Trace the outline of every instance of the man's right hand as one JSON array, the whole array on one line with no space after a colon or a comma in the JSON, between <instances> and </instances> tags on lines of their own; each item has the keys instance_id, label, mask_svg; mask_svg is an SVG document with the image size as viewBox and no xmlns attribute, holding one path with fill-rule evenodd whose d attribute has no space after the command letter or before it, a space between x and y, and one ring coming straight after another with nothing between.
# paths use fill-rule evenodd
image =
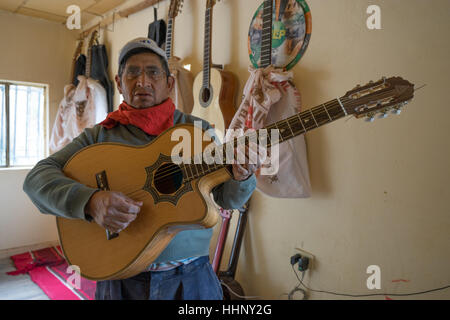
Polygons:
<instances>
[{"instance_id":1,"label":"man's right hand","mask_svg":"<svg viewBox=\"0 0 450 320\"><path fill-rule=\"evenodd\" d=\"M92 196L86 206L86 214L90 215L94 220L98 224L111 232L118 233L127 227L137 216L141 209L143 202L141 201L135 201L120 192L104 191L98 191Z\"/></svg>"}]
</instances>

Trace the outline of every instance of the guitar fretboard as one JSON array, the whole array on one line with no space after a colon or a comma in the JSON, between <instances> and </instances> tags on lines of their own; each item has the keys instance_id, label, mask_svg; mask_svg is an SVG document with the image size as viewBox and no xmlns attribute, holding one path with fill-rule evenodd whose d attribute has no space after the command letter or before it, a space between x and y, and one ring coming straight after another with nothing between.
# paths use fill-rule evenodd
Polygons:
<instances>
[{"instance_id":1,"label":"guitar fretboard","mask_svg":"<svg viewBox=\"0 0 450 320\"><path fill-rule=\"evenodd\" d=\"M262 18L263 18L262 30L261 45L261 63L260 67L265 68L271 65L272 36L273 4L273 0L265 0L264 3L263 14Z\"/></svg>"},{"instance_id":2,"label":"guitar fretboard","mask_svg":"<svg viewBox=\"0 0 450 320\"><path fill-rule=\"evenodd\" d=\"M339 119L347 115L344 105L345 98L341 98L339 99L335 99L329 102L307 110L285 119L272 124L264 128L269 131L268 137L270 138L270 130L279 130L279 142L285 141L319 127ZM266 146L270 147L272 145L272 141L268 141Z\"/></svg>"},{"instance_id":3,"label":"guitar fretboard","mask_svg":"<svg viewBox=\"0 0 450 320\"><path fill-rule=\"evenodd\" d=\"M91 44L88 48L88 53L86 59L86 65L85 74L86 78L90 78L91 70L92 53L92 49Z\"/></svg>"},{"instance_id":4,"label":"guitar fretboard","mask_svg":"<svg viewBox=\"0 0 450 320\"><path fill-rule=\"evenodd\" d=\"M190 163L184 163L180 165L185 180L188 181L194 180L232 164L235 158L234 151L243 145L248 145L251 141L264 144L268 148L275 144L286 141L309 131L347 116L347 112L345 108L346 98L338 98L323 104L294 115L284 120L279 121L247 135L236 138L231 141L221 145L216 146L209 154L199 154L190 159ZM271 134L271 130L277 130L279 139L276 141L272 141Z\"/></svg>"},{"instance_id":5,"label":"guitar fretboard","mask_svg":"<svg viewBox=\"0 0 450 320\"><path fill-rule=\"evenodd\" d=\"M174 29L174 20L173 18L169 18L168 23L166 39L166 47L165 49L167 58L170 59L173 55L173 49L172 49Z\"/></svg>"},{"instance_id":6,"label":"guitar fretboard","mask_svg":"<svg viewBox=\"0 0 450 320\"><path fill-rule=\"evenodd\" d=\"M212 24L212 20L213 6L206 8L205 19L204 49L203 72L203 87L209 88L210 84L210 80L211 58L211 38Z\"/></svg>"}]
</instances>

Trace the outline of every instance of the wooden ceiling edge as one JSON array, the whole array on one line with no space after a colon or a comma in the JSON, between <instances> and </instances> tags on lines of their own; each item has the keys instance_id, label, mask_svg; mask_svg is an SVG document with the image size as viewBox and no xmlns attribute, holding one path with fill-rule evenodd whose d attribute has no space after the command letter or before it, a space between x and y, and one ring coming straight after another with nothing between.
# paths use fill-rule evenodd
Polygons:
<instances>
[{"instance_id":1,"label":"wooden ceiling edge","mask_svg":"<svg viewBox=\"0 0 450 320\"><path fill-rule=\"evenodd\" d=\"M86 38L92 31L98 28L105 28L109 25L121 19L126 18L131 15L138 12L143 10L160 2L164 0L145 0L141 2L128 8L123 9L118 11L116 16L115 8L109 11L113 13L104 18L99 22L88 28L88 29L84 30L79 34L79 38L82 39Z\"/></svg>"},{"instance_id":2,"label":"wooden ceiling edge","mask_svg":"<svg viewBox=\"0 0 450 320\"><path fill-rule=\"evenodd\" d=\"M13 13L17 13L19 9L20 10L28 1L29 0L23 0L19 6L17 7Z\"/></svg>"},{"instance_id":3,"label":"wooden ceiling edge","mask_svg":"<svg viewBox=\"0 0 450 320\"><path fill-rule=\"evenodd\" d=\"M17 10L24 9L36 12L43 13L48 15L55 16L61 18L67 19L67 17L54 13L42 10L32 8L24 6L20 6L14 13L21 13Z\"/></svg>"}]
</instances>

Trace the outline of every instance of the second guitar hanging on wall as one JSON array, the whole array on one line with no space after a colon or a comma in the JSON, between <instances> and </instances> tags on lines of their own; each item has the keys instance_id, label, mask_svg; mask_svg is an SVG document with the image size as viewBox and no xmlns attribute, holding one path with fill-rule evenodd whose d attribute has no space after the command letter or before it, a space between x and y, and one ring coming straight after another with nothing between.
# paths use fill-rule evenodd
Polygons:
<instances>
[{"instance_id":1,"label":"second guitar hanging on wall","mask_svg":"<svg viewBox=\"0 0 450 320\"><path fill-rule=\"evenodd\" d=\"M248 49L251 62L254 68L264 67L264 64L270 65L288 70L295 66L304 54L308 46L311 37L312 23L311 12L305 0L266 0L256 11L250 25L248 39ZM271 57L269 63L264 63L264 51L270 47L270 53ZM263 36L265 30L269 30L271 25L272 37L266 40ZM271 16L267 9L268 7L273 8Z\"/></svg>"}]
</instances>

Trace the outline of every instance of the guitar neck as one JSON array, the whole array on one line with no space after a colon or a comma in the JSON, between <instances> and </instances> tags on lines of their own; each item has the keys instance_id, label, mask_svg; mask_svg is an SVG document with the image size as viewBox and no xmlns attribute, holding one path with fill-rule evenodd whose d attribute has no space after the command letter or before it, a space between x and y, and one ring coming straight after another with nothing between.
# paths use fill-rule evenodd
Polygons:
<instances>
[{"instance_id":1,"label":"guitar neck","mask_svg":"<svg viewBox=\"0 0 450 320\"><path fill-rule=\"evenodd\" d=\"M169 18L168 23L166 39L166 50L165 48L167 58L169 59L173 57L173 41L174 31L175 19L171 18Z\"/></svg>"},{"instance_id":2,"label":"guitar neck","mask_svg":"<svg viewBox=\"0 0 450 320\"><path fill-rule=\"evenodd\" d=\"M85 74L86 78L89 78L91 73L92 55L92 47L90 46L89 45L88 52L86 59L86 69Z\"/></svg>"},{"instance_id":3,"label":"guitar neck","mask_svg":"<svg viewBox=\"0 0 450 320\"><path fill-rule=\"evenodd\" d=\"M270 147L276 143L283 142L314 129L335 121L348 115L344 106L347 98L338 98L302 112L280 121L274 123L262 129L267 131L267 135L268 139L267 143L267 147ZM279 141L270 141L270 130L278 130L279 134Z\"/></svg>"},{"instance_id":4,"label":"guitar neck","mask_svg":"<svg viewBox=\"0 0 450 320\"><path fill-rule=\"evenodd\" d=\"M203 87L209 88L210 84L211 64L211 38L212 26L212 22L213 6L206 8L205 19L204 51L203 78Z\"/></svg>"},{"instance_id":5,"label":"guitar neck","mask_svg":"<svg viewBox=\"0 0 450 320\"><path fill-rule=\"evenodd\" d=\"M263 17L262 31L261 46L261 60L260 67L265 68L271 65L272 38L273 8L273 0L264 0Z\"/></svg>"},{"instance_id":6,"label":"guitar neck","mask_svg":"<svg viewBox=\"0 0 450 320\"><path fill-rule=\"evenodd\" d=\"M91 36L88 46L86 64L86 70L85 74L86 78L89 78L91 74L92 56L92 49L94 45L94 44L97 40L98 36L98 32L96 31L94 31Z\"/></svg>"},{"instance_id":7,"label":"guitar neck","mask_svg":"<svg viewBox=\"0 0 450 320\"><path fill-rule=\"evenodd\" d=\"M71 84L74 80L75 74L75 72L77 57L75 55L74 57L71 70L70 78L70 82Z\"/></svg>"},{"instance_id":8,"label":"guitar neck","mask_svg":"<svg viewBox=\"0 0 450 320\"><path fill-rule=\"evenodd\" d=\"M235 154L234 150L239 149L239 146L245 146L251 143L260 143L264 145L268 148L278 143L286 141L309 131L347 116L345 105L347 98L342 97L335 99L323 104L294 115L286 119L274 123L266 127L244 136L239 137L227 143L218 146L213 150L209 156L202 154L198 154L191 159L190 163L180 165L185 178L188 181L196 179L223 168L233 163L235 158ZM278 134L278 140L272 140L271 130L277 130Z\"/></svg>"}]
</instances>

